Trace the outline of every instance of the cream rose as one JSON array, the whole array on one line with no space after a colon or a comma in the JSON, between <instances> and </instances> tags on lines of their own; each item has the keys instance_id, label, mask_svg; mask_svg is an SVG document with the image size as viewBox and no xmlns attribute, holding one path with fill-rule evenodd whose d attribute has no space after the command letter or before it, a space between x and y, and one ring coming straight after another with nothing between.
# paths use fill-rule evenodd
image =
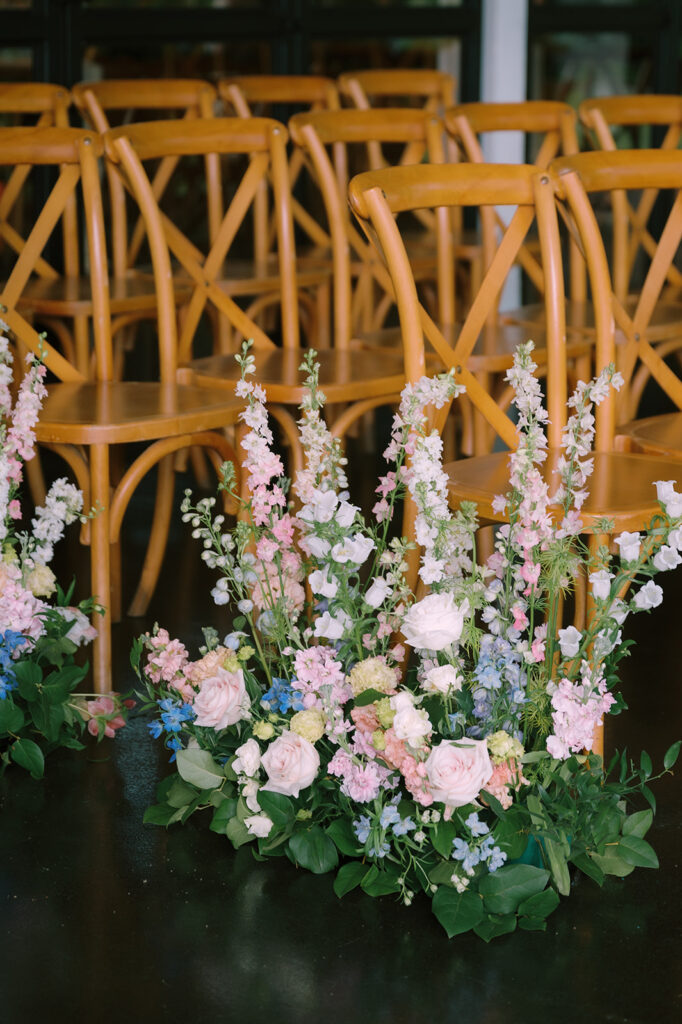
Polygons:
<instances>
[{"instance_id":1,"label":"cream rose","mask_svg":"<svg viewBox=\"0 0 682 1024\"><path fill-rule=\"evenodd\" d=\"M411 694L403 690L390 698L391 706L395 713L392 725L393 731L398 738L406 741L414 747L418 746L433 729L427 712L416 708Z\"/></svg>"},{"instance_id":2,"label":"cream rose","mask_svg":"<svg viewBox=\"0 0 682 1024\"><path fill-rule=\"evenodd\" d=\"M196 713L195 725L222 730L249 716L249 701L244 682L242 669L232 672L219 667L212 676L202 681L200 689L194 701L194 709Z\"/></svg>"},{"instance_id":3,"label":"cream rose","mask_svg":"<svg viewBox=\"0 0 682 1024\"><path fill-rule=\"evenodd\" d=\"M426 692L447 695L462 689L463 678L452 665L446 665L442 666L437 666L429 670L425 675L422 687Z\"/></svg>"},{"instance_id":4,"label":"cream rose","mask_svg":"<svg viewBox=\"0 0 682 1024\"><path fill-rule=\"evenodd\" d=\"M458 641L462 632L465 612L469 609L466 602L461 606L456 605L452 594L431 594L411 606L403 620L401 629L407 643L416 649L439 651Z\"/></svg>"},{"instance_id":5,"label":"cream rose","mask_svg":"<svg viewBox=\"0 0 682 1024\"><path fill-rule=\"evenodd\" d=\"M486 742L483 740L465 739L460 741L443 740L439 745L433 748L426 762L427 777L433 799L453 807L463 806L474 800L491 776L493 771Z\"/></svg>"},{"instance_id":6,"label":"cream rose","mask_svg":"<svg viewBox=\"0 0 682 1024\"><path fill-rule=\"evenodd\" d=\"M268 776L268 781L262 788L269 791L297 797L300 791L310 785L317 774L320 763L320 758L312 743L298 734L285 730L278 738L273 741L262 756L262 765Z\"/></svg>"}]
</instances>

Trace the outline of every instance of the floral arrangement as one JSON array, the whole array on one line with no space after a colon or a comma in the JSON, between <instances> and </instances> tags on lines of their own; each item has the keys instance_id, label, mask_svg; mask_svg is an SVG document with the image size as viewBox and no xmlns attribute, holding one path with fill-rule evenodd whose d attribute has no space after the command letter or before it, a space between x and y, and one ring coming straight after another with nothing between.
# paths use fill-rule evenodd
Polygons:
<instances>
[{"instance_id":1,"label":"floral arrangement","mask_svg":"<svg viewBox=\"0 0 682 1024\"><path fill-rule=\"evenodd\" d=\"M96 634L87 616L96 605L92 599L74 607L69 603L73 589L63 593L50 566L56 544L63 535L65 526L82 517L82 493L65 479L57 479L49 489L44 505L35 509L31 532L21 529L22 513L20 494L24 463L35 455L35 427L46 392L44 381L46 370L40 359L29 356L27 369L13 401L13 360L4 323L0 322L0 537L0 775L10 763L21 766L37 778L43 776L45 755L58 746L82 748L79 737L85 728L96 737L111 736L125 724L125 706L116 695L83 695L74 692L87 673L87 667L76 663L74 655L80 646L91 641Z\"/></svg>"},{"instance_id":2,"label":"floral arrangement","mask_svg":"<svg viewBox=\"0 0 682 1024\"><path fill-rule=\"evenodd\" d=\"M508 377L515 389L520 445L510 457L510 490L496 501L508 522L497 531L494 552L481 567L476 561L474 506L449 510L440 436L429 426L428 409L445 407L461 390L448 374L405 387L386 455L393 467L380 480L370 522L349 501L344 458L325 425L313 356L306 361L307 385L299 427L306 464L289 491L268 424L263 390L249 379L254 361L245 348L237 392L244 400L246 497L235 527L229 531L213 497L194 502L188 490L181 508L208 566L218 573L213 599L237 614L223 640L211 627L197 659L161 627L139 638L131 655L141 679L150 732L167 746L176 771L162 782L145 821L168 826L203 808L212 812L210 827L237 847L251 843L256 857L282 856L315 873L337 870L334 887L339 898L358 886L369 895L395 894L407 905L423 891L449 937L472 929L486 941L517 928L543 929L548 915L570 891L570 870L582 871L596 882L658 863L645 837L653 818L652 763L645 753L637 765L617 754L606 771L591 745L602 716L623 709L615 668L629 646L621 631L627 617L660 604L663 592L651 577L682 562L682 498L671 481L657 484L661 510L645 533L620 535L618 557L601 548L593 561L580 536L594 425L593 408L621 380L611 367L573 395L556 491L551 496L539 468L546 454L545 414L530 343L520 348ZM415 505L422 595L417 601L406 581L414 544L394 535L393 514L407 492ZM595 610L584 629L561 623L564 596L580 571L588 575ZM236 496L234 467L225 465L220 489ZM663 771L672 769L680 743L666 753Z\"/></svg>"}]
</instances>

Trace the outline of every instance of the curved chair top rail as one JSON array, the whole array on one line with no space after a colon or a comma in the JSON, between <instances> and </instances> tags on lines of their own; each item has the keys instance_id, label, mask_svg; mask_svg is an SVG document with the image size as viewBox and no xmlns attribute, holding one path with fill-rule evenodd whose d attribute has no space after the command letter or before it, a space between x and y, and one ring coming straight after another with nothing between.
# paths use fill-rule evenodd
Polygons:
<instances>
[{"instance_id":1,"label":"curved chair top rail","mask_svg":"<svg viewBox=\"0 0 682 1024\"><path fill-rule=\"evenodd\" d=\"M298 144L304 144L304 128L310 124L323 144L365 142L371 140L385 143L415 140L424 141L427 125L438 120L434 114L424 110L391 108L378 110L365 110L349 109L330 111L316 111L297 114L290 119L289 126L293 140Z\"/></svg>"},{"instance_id":2,"label":"curved chair top rail","mask_svg":"<svg viewBox=\"0 0 682 1024\"><path fill-rule=\"evenodd\" d=\"M519 102L475 102L459 104L445 111L443 117L447 130L454 133L458 132L458 119L465 116L475 133L506 130L528 132L540 132L559 131L565 118L576 124L577 118L575 110L568 104L558 101L531 100Z\"/></svg>"},{"instance_id":3,"label":"curved chair top rail","mask_svg":"<svg viewBox=\"0 0 682 1024\"><path fill-rule=\"evenodd\" d=\"M80 145L91 145L94 156L99 157L103 151L102 141L96 133L83 129L67 127L41 126L18 126L14 127L0 127L0 165L22 164L43 165L66 164L77 164L81 162Z\"/></svg>"},{"instance_id":4,"label":"curved chair top rail","mask_svg":"<svg viewBox=\"0 0 682 1024\"><path fill-rule=\"evenodd\" d=\"M269 151L272 135L280 135L285 143L288 138L287 129L282 123L270 118L200 118L193 120L175 120L153 121L126 125L107 131L104 137L107 155L117 162L116 150L113 144L120 138L128 138L142 160L153 159L171 154L178 155L249 153Z\"/></svg>"},{"instance_id":5,"label":"curved chair top rail","mask_svg":"<svg viewBox=\"0 0 682 1024\"><path fill-rule=\"evenodd\" d=\"M578 115L585 127L594 128L594 113L599 113L609 125L668 125L674 122L682 122L682 97L675 95L640 94L589 98L581 102L578 108Z\"/></svg>"},{"instance_id":6,"label":"curved chair top rail","mask_svg":"<svg viewBox=\"0 0 682 1024\"><path fill-rule=\"evenodd\" d=\"M339 105L338 94L335 82L331 78L315 75L243 75L227 77L219 80L217 86L219 97L231 101L234 88L239 89L247 103L271 102L288 103L319 104L335 110Z\"/></svg>"},{"instance_id":7,"label":"curved chair top rail","mask_svg":"<svg viewBox=\"0 0 682 1024\"><path fill-rule=\"evenodd\" d=\"M39 114L62 107L65 112L71 100L71 96L69 90L62 86L48 83L8 83L0 83L0 112Z\"/></svg>"},{"instance_id":8,"label":"curved chair top rail","mask_svg":"<svg viewBox=\"0 0 682 1024\"><path fill-rule=\"evenodd\" d=\"M539 170L534 165L502 164L476 165L475 176L470 164L432 164L415 166L393 167L364 172L355 176L349 184L349 200L354 211L365 220L371 215L364 194L373 189L379 189L384 195L391 210L397 213L418 209L452 205L473 206L500 205L533 205L535 201L533 181Z\"/></svg>"},{"instance_id":9,"label":"curved chair top rail","mask_svg":"<svg viewBox=\"0 0 682 1024\"><path fill-rule=\"evenodd\" d=\"M129 108L170 109L199 105L200 101L208 99L212 101L218 96L215 87L204 79L116 79L77 83L71 90L74 101L81 110L87 109L86 96L88 92L93 94L104 109L121 110Z\"/></svg>"},{"instance_id":10,"label":"curved chair top rail","mask_svg":"<svg viewBox=\"0 0 682 1024\"><path fill-rule=\"evenodd\" d=\"M556 158L550 165L550 173L558 179L557 187L561 195L561 177L570 172L577 172L586 191L593 192L650 188L663 189L679 189L682 185L682 150L648 150L620 150L609 152L588 152Z\"/></svg>"},{"instance_id":11,"label":"curved chair top rail","mask_svg":"<svg viewBox=\"0 0 682 1024\"><path fill-rule=\"evenodd\" d=\"M338 89L344 96L353 97L352 82L356 80L366 95L382 96L419 95L426 97L435 96L450 96L449 104L454 102L455 80L449 73L433 69L369 69L342 73L337 80Z\"/></svg>"}]
</instances>

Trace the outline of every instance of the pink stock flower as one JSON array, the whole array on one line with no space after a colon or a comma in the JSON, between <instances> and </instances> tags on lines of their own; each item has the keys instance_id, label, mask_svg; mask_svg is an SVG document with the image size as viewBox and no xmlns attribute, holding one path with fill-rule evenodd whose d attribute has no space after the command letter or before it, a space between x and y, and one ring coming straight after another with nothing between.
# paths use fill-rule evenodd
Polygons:
<instances>
[{"instance_id":1,"label":"pink stock flower","mask_svg":"<svg viewBox=\"0 0 682 1024\"><path fill-rule=\"evenodd\" d=\"M126 722L121 714L115 714L117 705L111 696L103 696L85 702L85 712L91 716L87 724L88 732L94 736L98 736L100 732L100 723L104 724L104 736L111 738L115 737L115 732L125 726Z\"/></svg>"}]
</instances>

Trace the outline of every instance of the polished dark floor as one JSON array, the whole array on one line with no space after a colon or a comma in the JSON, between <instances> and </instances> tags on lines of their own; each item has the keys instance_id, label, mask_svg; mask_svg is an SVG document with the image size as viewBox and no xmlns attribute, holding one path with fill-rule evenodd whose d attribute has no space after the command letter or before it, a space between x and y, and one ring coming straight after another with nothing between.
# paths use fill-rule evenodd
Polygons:
<instances>
[{"instance_id":1,"label":"polished dark floor","mask_svg":"<svg viewBox=\"0 0 682 1024\"><path fill-rule=\"evenodd\" d=\"M333 895L330 876L317 877L294 869L287 860L256 863L246 849L236 853L200 819L169 831L141 825L142 815L167 767L164 752L148 737L144 722L137 719L110 744L54 755L43 783L13 771L0 781L0 1022L193 1022L392 1024L534 1024L538 1022L676 1022L682 1020L681 770L655 784L660 809L650 837L660 857L660 871L637 870L624 881L609 879L602 890L583 878L549 921L546 933L516 933L487 945L473 936L448 940L422 898L406 909L390 898L374 900L352 893L341 902ZM626 665L625 691L631 707L610 728L609 745L627 746L634 756L644 747L660 766L663 750L682 734L682 695L679 644L682 640L682 572L664 579L666 598L663 606L631 623L638 643ZM133 683L127 654L132 636L157 620L190 642L197 642L201 623L227 624L210 602L211 573L200 563L198 547L178 524L163 578L148 617L116 626L116 680L121 691ZM139 537L129 531L129 552L138 554Z\"/></svg>"}]
</instances>

